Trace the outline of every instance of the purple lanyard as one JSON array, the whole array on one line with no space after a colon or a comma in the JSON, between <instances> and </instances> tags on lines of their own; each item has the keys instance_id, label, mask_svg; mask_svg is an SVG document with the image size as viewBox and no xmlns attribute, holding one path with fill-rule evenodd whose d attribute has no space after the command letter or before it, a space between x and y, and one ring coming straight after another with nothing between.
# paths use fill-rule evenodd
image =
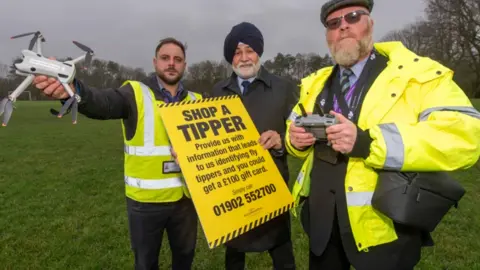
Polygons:
<instances>
[{"instance_id":1,"label":"purple lanyard","mask_svg":"<svg viewBox=\"0 0 480 270\"><path fill-rule=\"evenodd\" d=\"M358 80L349 88L349 89L347 93L345 95L345 100L348 104L349 103L351 98L352 98L356 84L357 84ZM339 107L338 101L336 95L334 95L334 111L338 113L342 113L341 110L340 105Z\"/></svg>"}]
</instances>

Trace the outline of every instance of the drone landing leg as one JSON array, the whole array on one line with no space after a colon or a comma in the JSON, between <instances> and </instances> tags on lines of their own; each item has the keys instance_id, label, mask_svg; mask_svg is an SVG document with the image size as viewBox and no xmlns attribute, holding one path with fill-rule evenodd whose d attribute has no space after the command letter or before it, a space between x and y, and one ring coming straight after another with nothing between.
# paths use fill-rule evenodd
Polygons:
<instances>
[{"instance_id":1,"label":"drone landing leg","mask_svg":"<svg viewBox=\"0 0 480 270\"><path fill-rule=\"evenodd\" d=\"M77 124L77 120L78 100L78 95L75 94L67 83L63 83L62 85L64 86L65 90L69 93L70 97L64 104L59 112L57 116L58 118L62 118L69 108L71 107L72 116L72 120L73 124Z\"/></svg>"},{"instance_id":2,"label":"drone landing leg","mask_svg":"<svg viewBox=\"0 0 480 270\"><path fill-rule=\"evenodd\" d=\"M72 122L73 124L77 124L78 107L78 103L75 99L75 101L72 105L72 110L71 108L72 116Z\"/></svg>"},{"instance_id":3,"label":"drone landing leg","mask_svg":"<svg viewBox=\"0 0 480 270\"><path fill-rule=\"evenodd\" d=\"M4 118L3 116L2 126L7 126L13 112L13 104L16 100L19 95L32 83L35 76L31 74L27 76L27 77L12 93L12 94L5 98L0 102L0 117L3 113Z\"/></svg>"},{"instance_id":4,"label":"drone landing leg","mask_svg":"<svg viewBox=\"0 0 480 270\"><path fill-rule=\"evenodd\" d=\"M35 76L36 75L30 74L24 80L11 94L10 96L9 96L12 101L15 101L18 96L33 82Z\"/></svg>"}]
</instances>

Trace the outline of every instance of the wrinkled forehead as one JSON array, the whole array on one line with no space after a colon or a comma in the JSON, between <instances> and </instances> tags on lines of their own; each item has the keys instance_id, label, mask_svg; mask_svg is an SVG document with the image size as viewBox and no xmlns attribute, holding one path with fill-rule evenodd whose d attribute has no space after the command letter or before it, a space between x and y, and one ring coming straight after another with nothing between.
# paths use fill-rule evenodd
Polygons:
<instances>
[{"instance_id":1,"label":"wrinkled forehead","mask_svg":"<svg viewBox=\"0 0 480 270\"><path fill-rule=\"evenodd\" d=\"M327 21L333 18L339 17L351 12L359 10L363 10L367 12L368 12L368 9L363 6L346 6L348 7L341 8L336 10L328 15L326 19Z\"/></svg>"}]
</instances>

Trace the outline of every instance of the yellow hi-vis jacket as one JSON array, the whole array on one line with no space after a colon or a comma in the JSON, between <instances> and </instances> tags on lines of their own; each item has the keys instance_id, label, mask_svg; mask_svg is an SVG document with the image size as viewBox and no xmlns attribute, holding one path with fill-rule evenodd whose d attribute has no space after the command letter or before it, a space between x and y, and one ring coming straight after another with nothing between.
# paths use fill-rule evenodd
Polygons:
<instances>
[{"instance_id":1,"label":"yellow hi-vis jacket","mask_svg":"<svg viewBox=\"0 0 480 270\"><path fill-rule=\"evenodd\" d=\"M134 137L126 141L125 132L125 127L122 121L122 127L124 138L124 178L126 186L126 196L138 202L172 202L177 201L184 196L191 197L181 173L163 173L163 163L175 160L170 153L171 145L160 114L159 105L165 102L161 100L156 100L153 92L149 87L142 83L137 81L126 81L124 84L130 83L133 89L138 113L136 131ZM185 100L191 100L200 99L203 97L197 93L189 92Z\"/></svg>"},{"instance_id":2,"label":"yellow hi-vis jacket","mask_svg":"<svg viewBox=\"0 0 480 270\"><path fill-rule=\"evenodd\" d=\"M358 122L359 129L367 130L372 140L369 157L365 158L349 158L345 180L345 190L349 219L358 251L367 251L370 247L394 241L397 237L392 220L372 209L371 200L377 181L376 169L386 169L400 171L449 171L468 168L476 163L480 155L480 113L472 107L471 103L465 94L452 80L453 71L426 57L419 57L398 42L386 42L373 45L379 53L389 58L388 65L377 78L364 99ZM297 207L301 197L309 197L311 167L314 159L313 146L301 152L294 148L290 142L289 133L290 124L301 112L297 104L293 109L291 116L287 121L286 148L290 154L304 161L292 191ZM299 102L303 104L307 112L313 112L314 104L333 68L328 67L320 69L302 80Z\"/></svg>"}]
</instances>

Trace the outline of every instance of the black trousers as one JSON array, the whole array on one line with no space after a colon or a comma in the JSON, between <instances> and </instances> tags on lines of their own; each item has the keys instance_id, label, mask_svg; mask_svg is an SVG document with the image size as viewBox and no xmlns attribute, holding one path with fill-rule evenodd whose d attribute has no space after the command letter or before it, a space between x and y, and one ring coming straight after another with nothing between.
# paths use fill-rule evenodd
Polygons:
<instances>
[{"instance_id":1,"label":"black trousers","mask_svg":"<svg viewBox=\"0 0 480 270\"><path fill-rule=\"evenodd\" d=\"M164 231L166 230L170 246L172 257L172 265L171 269L178 270L188 270L192 268L197 234L197 216L192 200L185 198L175 203L139 203L127 197L127 209L131 242L131 246L134 254L136 270L147 270L159 269L159 257Z\"/></svg>"},{"instance_id":2,"label":"black trousers","mask_svg":"<svg viewBox=\"0 0 480 270\"><path fill-rule=\"evenodd\" d=\"M286 269L295 269L295 261L293 252L292 241L288 241L284 243L269 250L268 251L273 262L273 269L277 270ZM225 259L225 270L245 270L245 259L246 253L244 252L238 251L234 248L227 246L226 250Z\"/></svg>"},{"instance_id":3,"label":"black trousers","mask_svg":"<svg viewBox=\"0 0 480 270\"><path fill-rule=\"evenodd\" d=\"M310 251L309 256L309 270L316 270L330 269L341 270L349 270L351 265L357 270L413 270L415 266L420 260L422 243L421 233L411 228L396 224L396 228L398 240L393 242L370 248L367 253L361 253L356 250L352 233L345 234L341 234L339 228L337 215L335 214L333 223L331 236L324 252L319 257Z\"/></svg>"}]
</instances>

